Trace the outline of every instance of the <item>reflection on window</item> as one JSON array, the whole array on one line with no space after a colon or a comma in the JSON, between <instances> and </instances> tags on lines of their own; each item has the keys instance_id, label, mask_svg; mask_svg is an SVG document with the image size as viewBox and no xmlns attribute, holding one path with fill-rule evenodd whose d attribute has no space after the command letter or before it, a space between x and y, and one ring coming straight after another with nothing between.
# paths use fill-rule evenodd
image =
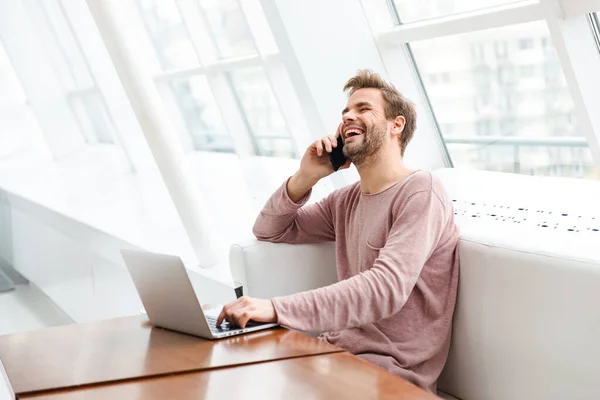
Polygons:
<instances>
[{"instance_id":1,"label":"reflection on window","mask_svg":"<svg viewBox=\"0 0 600 400\"><path fill-rule=\"evenodd\" d=\"M252 135L256 142L258 155L282 157L295 157L291 138L275 97L270 87L266 76L261 67L231 71L230 77L251 129Z\"/></svg>"},{"instance_id":2,"label":"reflection on window","mask_svg":"<svg viewBox=\"0 0 600 400\"><path fill-rule=\"evenodd\" d=\"M595 173L589 149L581 131L577 129L573 102L569 92L555 51L551 43L546 25L542 22L525 24L413 43L411 47L443 136L456 166L541 175L552 175L594 178ZM440 76L448 75L448 82L444 84Z\"/></svg>"},{"instance_id":3,"label":"reflection on window","mask_svg":"<svg viewBox=\"0 0 600 400\"><path fill-rule=\"evenodd\" d=\"M436 18L461 13L484 9L487 8L516 2L520 0L422 0L418 1L410 0L392 0L401 23L405 23L428 19Z\"/></svg>"},{"instance_id":4,"label":"reflection on window","mask_svg":"<svg viewBox=\"0 0 600 400\"><path fill-rule=\"evenodd\" d=\"M179 107L179 111L187 129L191 136L196 150L219 152L234 152L234 147L233 138L229 136L224 126L221 115L217 107L209 86L204 76L197 75L189 78L179 78L170 80L170 85Z\"/></svg>"},{"instance_id":5,"label":"reflection on window","mask_svg":"<svg viewBox=\"0 0 600 400\"><path fill-rule=\"evenodd\" d=\"M198 64L198 60L187 30L181 17L181 15L174 0L137 0L138 5L142 19L147 30L160 63L164 70L194 66Z\"/></svg>"},{"instance_id":6,"label":"reflection on window","mask_svg":"<svg viewBox=\"0 0 600 400\"><path fill-rule=\"evenodd\" d=\"M221 58L237 57L257 53L248 24L237 0L199 0L205 15Z\"/></svg>"}]
</instances>

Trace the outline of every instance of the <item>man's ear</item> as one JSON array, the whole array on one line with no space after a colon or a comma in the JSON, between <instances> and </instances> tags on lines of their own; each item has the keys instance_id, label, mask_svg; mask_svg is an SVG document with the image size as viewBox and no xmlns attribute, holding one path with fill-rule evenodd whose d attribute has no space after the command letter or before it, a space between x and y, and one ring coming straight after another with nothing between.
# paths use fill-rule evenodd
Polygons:
<instances>
[{"instance_id":1,"label":"man's ear","mask_svg":"<svg viewBox=\"0 0 600 400\"><path fill-rule=\"evenodd\" d=\"M400 138L401 134L403 131L405 126L406 120L404 116L397 116L393 121L391 132L396 135Z\"/></svg>"}]
</instances>

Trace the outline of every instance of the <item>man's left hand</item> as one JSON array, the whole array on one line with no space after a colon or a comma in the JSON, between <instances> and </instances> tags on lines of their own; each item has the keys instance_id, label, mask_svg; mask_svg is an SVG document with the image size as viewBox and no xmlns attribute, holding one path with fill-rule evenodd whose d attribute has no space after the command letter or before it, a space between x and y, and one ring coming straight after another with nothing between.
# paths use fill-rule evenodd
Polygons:
<instances>
[{"instance_id":1,"label":"man's left hand","mask_svg":"<svg viewBox=\"0 0 600 400\"><path fill-rule=\"evenodd\" d=\"M276 312L271 300L265 299L258 299L242 296L235 301L225 305L218 318L217 322L217 326L220 326L224 320L228 321L230 324L244 328L250 320L258 322L263 322L268 323L277 322L277 317Z\"/></svg>"}]
</instances>

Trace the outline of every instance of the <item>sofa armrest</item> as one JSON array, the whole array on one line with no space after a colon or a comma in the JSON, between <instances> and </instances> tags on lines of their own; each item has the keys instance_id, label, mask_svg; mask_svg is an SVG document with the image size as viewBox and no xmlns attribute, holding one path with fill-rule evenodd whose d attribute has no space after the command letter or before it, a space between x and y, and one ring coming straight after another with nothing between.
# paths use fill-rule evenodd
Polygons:
<instances>
[{"instance_id":1,"label":"sofa armrest","mask_svg":"<svg viewBox=\"0 0 600 400\"><path fill-rule=\"evenodd\" d=\"M235 281L243 286L243 294L259 298L269 298L296 293L329 285L338 281L336 269L335 246L334 242L313 244L294 244L272 243L252 240L244 243L231 245L230 254L230 267L232 276Z\"/></svg>"}]
</instances>

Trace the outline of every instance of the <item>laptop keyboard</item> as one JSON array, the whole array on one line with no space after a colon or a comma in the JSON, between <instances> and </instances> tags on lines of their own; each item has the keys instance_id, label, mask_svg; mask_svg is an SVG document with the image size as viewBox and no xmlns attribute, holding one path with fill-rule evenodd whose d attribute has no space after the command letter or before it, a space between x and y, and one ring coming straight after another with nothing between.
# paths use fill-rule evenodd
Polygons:
<instances>
[{"instance_id":1,"label":"laptop keyboard","mask_svg":"<svg viewBox=\"0 0 600 400\"><path fill-rule=\"evenodd\" d=\"M223 321L223 322L220 328L216 324L218 319L212 316L206 316L207 321L210 328L212 332L219 333L233 330L235 330L230 327L230 325L227 321Z\"/></svg>"},{"instance_id":2,"label":"laptop keyboard","mask_svg":"<svg viewBox=\"0 0 600 400\"><path fill-rule=\"evenodd\" d=\"M217 321L217 318L207 315L206 318L209 326L212 332L218 333L242 330L242 328L236 327L233 326L224 320L220 328L216 325ZM263 323L253 321L249 321L246 326L246 328L249 328L261 325L263 325Z\"/></svg>"}]
</instances>

